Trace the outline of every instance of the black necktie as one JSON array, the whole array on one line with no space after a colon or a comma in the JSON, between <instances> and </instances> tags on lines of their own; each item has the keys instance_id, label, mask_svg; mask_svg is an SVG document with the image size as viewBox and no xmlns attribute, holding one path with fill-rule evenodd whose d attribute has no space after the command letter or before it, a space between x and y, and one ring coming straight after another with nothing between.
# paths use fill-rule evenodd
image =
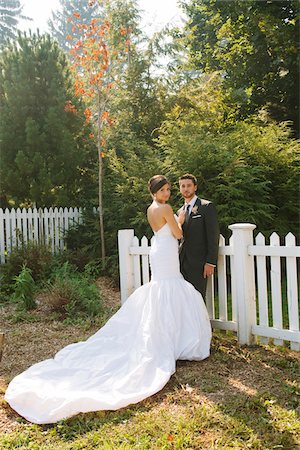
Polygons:
<instances>
[{"instance_id":1,"label":"black necktie","mask_svg":"<svg viewBox=\"0 0 300 450\"><path fill-rule=\"evenodd\" d=\"M190 210L191 206L189 203L186 207L185 218L184 224L186 225L188 223L190 216Z\"/></svg>"}]
</instances>

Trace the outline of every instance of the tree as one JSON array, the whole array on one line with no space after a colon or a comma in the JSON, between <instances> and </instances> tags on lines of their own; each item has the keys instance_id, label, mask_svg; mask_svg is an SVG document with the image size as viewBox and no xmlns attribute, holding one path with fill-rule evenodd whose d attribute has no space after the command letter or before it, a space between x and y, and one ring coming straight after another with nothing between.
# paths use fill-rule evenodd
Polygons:
<instances>
[{"instance_id":1,"label":"tree","mask_svg":"<svg viewBox=\"0 0 300 450\"><path fill-rule=\"evenodd\" d=\"M131 2L126 3L119 0L112 2L105 0L97 3L103 7L102 17L92 19L89 26L80 22L81 16L76 10L68 20L72 25L72 30L82 36L75 42L70 52L73 62L73 69L76 77L75 84L75 92L77 96L83 98L87 106L85 110L86 123L93 123L96 127L96 135L95 139L98 155L99 217L101 241L101 249L102 259L105 259L105 246L103 216L103 163L105 139L105 130L114 123L109 114L109 104L115 85L120 79L129 52L131 27L129 23ZM93 6L97 1L89 1L89 5ZM117 19L124 18L124 22Z\"/></svg>"},{"instance_id":2,"label":"tree","mask_svg":"<svg viewBox=\"0 0 300 450\"><path fill-rule=\"evenodd\" d=\"M210 0L201 1L195 0L182 2L189 19L185 29L187 45L190 51L190 59L193 67L203 71L220 71L225 81L225 85L243 104L243 116L252 114L263 107L267 108L271 117L277 121L292 121L292 126L299 136L299 21L300 5L297 0L271 0L267 1L253 0L238 0L234 1Z\"/></svg>"},{"instance_id":3,"label":"tree","mask_svg":"<svg viewBox=\"0 0 300 450\"><path fill-rule=\"evenodd\" d=\"M70 35L74 40L78 40L81 36L78 30L74 28L73 23L67 20L72 16L75 10L80 16L80 23L88 26L94 18L101 16L102 11L97 2L87 2L80 0L59 0L60 8L52 12L52 17L48 22L50 33L59 44L61 48L67 52L71 49L71 44L68 38Z\"/></svg>"},{"instance_id":4,"label":"tree","mask_svg":"<svg viewBox=\"0 0 300 450\"><path fill-rule=\"evenodd\" d=\"M218 209L222 234L228 234L228 224L235 222L251 221L257 224L258 229L265 232L276 231L282 233L297 232L298 223L297 205L298 201L297 156L299 141L291 138L291 133L286 124L264 123L263 118L255 116L237 122L231 114L231 105L226 104L226 96L222 88L222 78L215 76L194 81L183 89L177 104L169 113L160 130L159 142L164 153L165 173L169 174L171 180L177 183L178 176L185 172L191 172L197 176L200 196L213 200Z\"/></svg>"},{"instance_id":5,"label":"tree","mask_svg":"<svg viewBox=\"0 0 300 450\"><path fill-rule=\"evenodd\" d=\"M19 0L0 0L0 44L3 44L7 39L16 37L17 27L19 19L32 20L32 19L22 15L23 5L22 7Z\"/></svg>"},{"instance_id":6,"label":"tree","mask_svg":"<svg viewBox=\"0 0 300 450\"><path fill-rule=\"evenodd\" d=\"M83 110L74 94L68 62L64 54L48 35L41 36L34 34L29 37L25 34L19 36L16 42L11 43L3 50L0 60L0 102L1 122L0 127L1 149L1 187L2 207L10 202L16 206L37 204L38 207L58 205L82 204L90 170L94 163L92 154L90 152L91 145L88 139L88 129L82 130L81 116L71 107L70 98L74 102L78 111Z\"/></svg>"}]
</instances>

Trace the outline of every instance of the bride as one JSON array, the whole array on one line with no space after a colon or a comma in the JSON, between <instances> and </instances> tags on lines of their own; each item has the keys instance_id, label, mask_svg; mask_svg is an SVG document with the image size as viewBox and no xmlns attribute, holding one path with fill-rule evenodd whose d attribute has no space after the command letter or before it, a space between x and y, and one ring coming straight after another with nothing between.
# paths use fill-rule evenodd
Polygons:
<instances>
[{"instance_id":1,"label":"bride","mask_svg":"<svg viewBox=\"0 0 300 450\"><path fill-rule=\"evenodd\" d=\"M176 360L201 360L209 356L211 333L210 323L206 308L200 293L189 283L185 281L179 270L178 239L182 238L181 225L184 221L184 212L175 220L171 207L166 203L170 196L170 185L167 179L159 174L149 180L149 188L153 201L147 212L148 220L155 236L150 250L151 281L137 289L111 319L97 332L84 342L71 344L59 351L53 358L35 364L12 380L5 394L5 398L12 408L29 421L40 424L56 422L82 412L102 410L115 410L140 401L154 394L163 388L175 371Z\"/></svg>"}]
</instances>

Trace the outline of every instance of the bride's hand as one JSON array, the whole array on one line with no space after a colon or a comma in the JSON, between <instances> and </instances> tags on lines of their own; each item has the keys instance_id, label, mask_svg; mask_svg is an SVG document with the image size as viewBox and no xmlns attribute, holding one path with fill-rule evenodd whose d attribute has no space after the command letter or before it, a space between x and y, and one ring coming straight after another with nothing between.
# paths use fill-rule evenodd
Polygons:
<instances>
[{"instance_id":1,"label":"bride's hand","mask_svg":"<svg viewBox=\"0 0 300 450\"><path fill-rule=\"evenodd\" d=\"M179 212L178 217L178 222L181 226L184 223L185 219L185 210L184 212L183 210Z\"/></svg>"}]
</instances>

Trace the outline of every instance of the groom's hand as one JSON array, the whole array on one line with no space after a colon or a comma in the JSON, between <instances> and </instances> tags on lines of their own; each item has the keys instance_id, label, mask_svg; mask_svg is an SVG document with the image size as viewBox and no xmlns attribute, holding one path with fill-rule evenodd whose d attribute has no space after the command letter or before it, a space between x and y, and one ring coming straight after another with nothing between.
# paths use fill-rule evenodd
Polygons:
<instances>
[{"instance_id":1,"label":"groom's hand","mask_svg":"<svg viewBox=\"0 0 300 450\"><path fill-rule=\"evenodd\" d=\"M204 268L203 277L206 278L210 276L214 273L214 268L216 268L212 265L207 263L204 266Z\"/></svg>"}]
</instances>

